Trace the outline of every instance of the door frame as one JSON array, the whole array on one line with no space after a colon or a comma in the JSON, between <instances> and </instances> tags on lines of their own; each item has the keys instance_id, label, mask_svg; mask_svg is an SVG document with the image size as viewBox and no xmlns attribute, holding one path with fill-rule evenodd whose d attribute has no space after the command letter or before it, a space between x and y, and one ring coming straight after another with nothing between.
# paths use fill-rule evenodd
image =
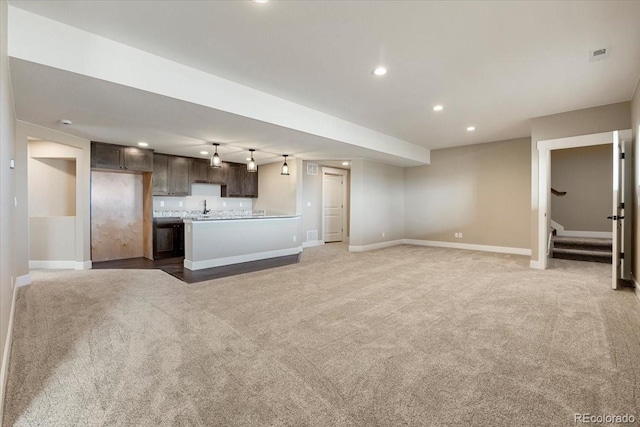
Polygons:
<instances>
[{"instance_id":1,"label":"door frame","mask_svg":"<svg viewBox=\"0 0 640 427\"><path fill-rule=\"evenodd\" d=\"M348 203L347 184L348 170L328 167L322 167L321 176L321 214L322 220L321 224L322 242L325 243L324 237L325 235L324 231L325 225L325 213L324 198L325 190L324 179L325 175L342 175L343 204L342 221L343 237L342 241L348 241L349 237L347 231L347 210Z\"/></svg>"},{"instance_id":2,"label":"door frame","mask_svg":"<svg viewBox=\"0 0 640 427\"><path fill-rule=\"evenodd\" d=\"M547 215L551 204L551 150L609 144L613 144L613 139L614 131L600 133L545 140L541 140L537 142L538 157L538 189L539 193L538 198L538 261L531 261L531 267L539 269L547 269L548 263L547 249L549 242L549 233L551 218ZM632 140L632 134L631 129L627 129L618 131L620 140L626 142Z\"/></svg>"}]
</instances>

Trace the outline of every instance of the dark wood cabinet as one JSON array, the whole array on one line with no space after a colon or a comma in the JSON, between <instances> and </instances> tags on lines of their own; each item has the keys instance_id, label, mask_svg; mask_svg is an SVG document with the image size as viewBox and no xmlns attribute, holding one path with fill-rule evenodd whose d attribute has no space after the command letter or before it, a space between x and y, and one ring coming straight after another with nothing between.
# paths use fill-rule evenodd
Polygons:
<instances>
[{"instance_id":1,"label":"dark wood cabinet","mask_svg":"<svg viewBox=\"0 0 640 427\"><path fill-rule=\"evenodd\" d=\"M153 151L151 150L134 147L124 147L124 153L123 162L126 170L146 172L153 172Z\"/></svg>"},{"instance_id":2,"label":"dark wood cabinet","mask_svg":"<svg viewBox=\"0 0 640 427\"><path fill-rule=\"evenodd\" d=\"M242 197L243 187L242 183L246 168L243 164L231 163L228 168L228 174L226 184L221 187L221 197Z\"/></svg>"},{"instance_id":3,"label":"dark wood cabinet","mask_svg":"<svg viewBox=\"0 0 640 427\"><path fill-rule=\"evenodd\" d=\"M221 197L242 197L253 198L258 197L258 172L248 172L245 164L233 163L229 163L226 184L221 187Z\"/></svg>"},{"instance_id":4,"label":"dark wood cabinet","mask_svg":"<svg viewBox=\"0 0 640 427\"><path fill-rule=\"evenodd\" d=\"M252 173L247 171L245 166L245 175L243 181L242 191L243 197L256 198L258 197L258 171Z\"/></svg>"},{"instance_id":5,"label":"dark wood cabinet","mask_svg":"<svg viewBox=\"0 0 640 427\"><path fill-rule=\"evenodd\" d=\"M209 165L210 161L203 159L197 159L193 158L195 159L191 159L190 172L190 179L191 183L210 183L209 178L209 171L210 167Z\"/></svg>"},{"instance_id":6,"label":"dark wood cabinet","mask_svg":"<svg viewBox=\"0 0 640 427\"><path fill-rule=\"evenodd\" d=\"M154 154L153 159L153 195L176 196L186 196L190 194L190 159L185 157L174 156L159 154Z\"/></svg>"},{"instance_id":7,"label":"dark wood cabinet","mask_svg":"<svg viewBox=\"0 0 640 427\"><path fill-rule=\"evenodd\" d=\"M225 185L227 181L229 170L229 163L223 161L222 167L218 168L209 168L209 183L216 184Z\"/></svg>"},{"instance_id":8,"label":"dark wood cabinet","mask_svg":"<svg viewBox=\"0 0 640 427\"><path fill-rule=\"evenodd\" d=\"M102 169L119 170L133 172L151 172L153 169L153 150L134 147L129 147L92 141L91 146L91 167L95 169Z\"/></svg>"},{"instance_id":9,"label":"dark wood cabinet","mask_svg":"<svg viewBox=\"0 0 640 427\"><path fill-rule=\"evenodd\" d=\"M177 257L184 256L184 224L181 219L167 218L154 218L153 229L154 234L153 243L153 255L154 259L159 259L171 257Z\"/></svg>"}]
</instances>

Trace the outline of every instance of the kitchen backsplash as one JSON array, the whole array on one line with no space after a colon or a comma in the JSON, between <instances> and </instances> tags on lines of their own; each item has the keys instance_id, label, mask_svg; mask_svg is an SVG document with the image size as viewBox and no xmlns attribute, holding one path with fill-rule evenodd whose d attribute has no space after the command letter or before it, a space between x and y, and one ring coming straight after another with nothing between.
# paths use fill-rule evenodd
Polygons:
<instances>
[{"instance_id":1,"label":"kitchen backsplash","mask_svg":"<svg viewBox=\"0 0 640 427\"><path fill-rule=\"evenodd\" d=\"M153 196L153 208L154 212L161 211L202 211L204 208L204 202L206 199L207 208L213 211L228 210L253 210L254 199L248 198L222 198L220 195L220 185L204 184L192 184L192 196L179 197Z\"/></svg>"}]
</instances>

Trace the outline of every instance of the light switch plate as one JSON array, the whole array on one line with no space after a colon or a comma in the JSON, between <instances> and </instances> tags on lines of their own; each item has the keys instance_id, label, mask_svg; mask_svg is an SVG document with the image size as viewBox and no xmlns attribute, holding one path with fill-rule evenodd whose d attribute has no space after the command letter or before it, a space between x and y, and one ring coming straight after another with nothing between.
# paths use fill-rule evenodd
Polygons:
<instances>
[{"instance_id":1,"label":"light switch plate","mask_svg":"<svg viewBox=\"0 0 640 427\"><path fill-rule=\"evenodd\" d=\"M15 169L15 161L14 159L10 159L10 169Z\"/></svg>"},{"instance_id":2,"label":"light switch plate","mask_svg":"<svg viewBox=\"0 0 640 427\"><path fill-rule=\"evenodd\" d=\"M311 207L311 202L307 202L307 207Z\"/></svg>"}]
</instances>

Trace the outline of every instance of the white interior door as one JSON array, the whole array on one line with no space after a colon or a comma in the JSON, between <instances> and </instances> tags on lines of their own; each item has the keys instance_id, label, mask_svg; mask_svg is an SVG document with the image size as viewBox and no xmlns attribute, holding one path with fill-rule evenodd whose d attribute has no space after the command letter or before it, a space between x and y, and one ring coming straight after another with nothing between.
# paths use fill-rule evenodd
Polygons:
<instances>
[{"instance_id":1,"label":"white interior door","mask_svg":"<svg viewBox=\"0 0 640 427\"><path fill-rule=\"evenodd\" d=\"M337 175L323 174L323 202L324 210L323 214L324 218L324 242L337 242L343 240L343 217L344 213L343 200L343 176Z\"/></svg>"},{"instance_id":2,"label":"white interior door","mask_svg":"<svg viewBox=\"0 0 640 427\"><path fill-rule=\"evenodd\" d=\"M609 217L612 221L612 289L618 289L619 285L619 279L621 276L621 258L620 256L622 244L622 236L621 229L623 217L621 213L621 199L623 192L621 186L623 168L621 162L621 157L622 150L621 143L618 132L616 130L613 136L613 191L612 216Z\"/></svg>"}]
</instances>

